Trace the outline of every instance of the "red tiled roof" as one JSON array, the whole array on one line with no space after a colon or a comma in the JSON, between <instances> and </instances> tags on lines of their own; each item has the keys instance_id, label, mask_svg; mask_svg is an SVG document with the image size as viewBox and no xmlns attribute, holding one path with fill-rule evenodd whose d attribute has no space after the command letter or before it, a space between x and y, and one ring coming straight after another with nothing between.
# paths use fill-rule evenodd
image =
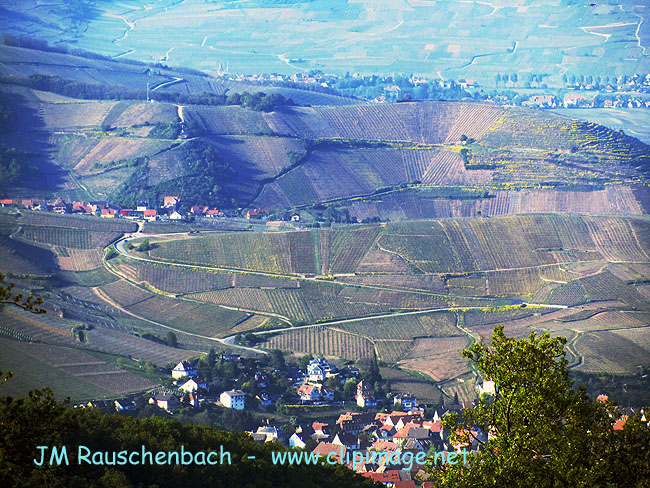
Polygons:
<instances>
[{"instance_id":1,"label":"red tiled roof","mask_svg":"<svg viewBox=\"0 0 650 488\"><path fill-rule=\"evenodd\" d=\"M373 481L385 483L395 483L400 481L399 471L395 470L390 470L380 473L373 472L367 473L363 473L361 475L372 479Z\"/></svg>"},{"instance_id":2,"label":"red tiled roof","mask_svg":"<svg viewBox=\"0 0 650 488\"><path fill-rule=\"evenodd\" d=\"M394 488L416 488L415 481L411 480L405 481L407 480L403 481L396 481L394 484Z\"/></svg>"},{"instance_id":3,"label":"red tiled roof","mask_svg":"<svg viewBox=\"0 0 650 488\"><path fill-rule=\"evenodd\" d=\"M347 450L346 446L342 445L337 445L330 443L324 442L320 442L314 449L312 452L317 454L320 456L326 456L331 453L335 454L329 458L333 457L339 462L341 461L340 456L342 455L345 459L345 455Z\"/></svg>"},{"instance_id":4,"label":"red tiled roof","mask_svg":"<svg viewBox=\"0 0 650 488\"><path fill-rule=\"evenodd\" d=\"M413 423L412 422L407 424L394 435L394 438L405 438L411 428L421 428L421 424Z\"/></svg>"}]
</instances>

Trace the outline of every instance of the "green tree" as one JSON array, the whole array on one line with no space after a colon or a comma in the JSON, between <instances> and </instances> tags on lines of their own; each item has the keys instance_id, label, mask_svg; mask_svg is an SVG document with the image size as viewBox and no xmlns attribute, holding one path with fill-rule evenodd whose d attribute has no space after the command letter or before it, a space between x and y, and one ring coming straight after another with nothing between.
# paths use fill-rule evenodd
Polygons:
<instances>
[{"instance_id":1,"label":"green tree","mask_svg":"<svg viewBox=\"0 0 650 488\"><path fill-rule=\"evenodd\" d=\"M145 252L149 250L150 248L150 243L149 239L144 239L144 240L140 242L138 246L136 247L136 251L143 252Z\"/></svg>"},{"instance_id":2,"label":"green tree","mask_svg":"<svg viewBox=\"0 0 650 488\"><path fill-rule=\"evenodd\" d=\"M485 378L494 381L497 395L482 397L474 410L463 410L462 421L458 414L448 414L443 419L443 425L451 431L450 440L456 447L476 440L480 445L480 451L468 457L468 463L446 464L437 469L429 464L427 471L435 474L435 486L448 488L490 486L533 487L645 487L650 486L650 428L637 417L629 419L624 431L613 431L613 423L620 416L613 404L603 404L589 398L583 389L574 390L569 377L564 349L566 338L551 338L548 333L538 336L533 333L526 339L518 340L504 336L502 325L495 329L489 347L475 342L462 355L472 361ZM490 435L487 441L472 433L478 430Z\"/></svg>"},{"instance_id":3,"label":"green tree","mask_svg":"<svg viewBox=\"0 0 650 488\"><path fill-rule=\"evenodd\" d=\"M300 370L306 370L312 358L311 354L306 354L300 358L298 366Z\"/></svg>"},{"instance_id":4,"label":"green tree","mask_svg":"<svg viewBox=\"0 0 650 488\"><path fill-rule=\"evenodd\" d=\"M281 350L277 349L273 349L270 353L270 365L275 368L281 369L285 367L285 361L284 356Z\"/></svg>"},{"instance_id":5,"label":"green tree","mask_svg":"<svg viewBox=\"0 0 650 488\"><path fill-rule=\"evenodd\" d=\"M368 376L369 383L373 384L377 382L380 382L382 378L380 372L376 352L373 348L373 350L370 365Z\"/></svg>"},{"instance_id":6,"label":"green tree","mask_svg":"<svg viewBox=\"0 0 650 488\"><path fill-rule=\"evenodd\" d=\"M344 396L346 399L350 399L354 397L356 390L357 382L353 379L348 379L345 383L343 389Z\"/></svg>"},{"instance_id":7,"label":"green tree","mask_svg":"<svg viewBox=\"0 0 650 488\"><path fill-rule=\"evenodd\" d=\"M178 347L178 341L176 336L174 332L173 331L169 331L166 336L166 344L170 347Z\"/></svg>"}]
</instances>

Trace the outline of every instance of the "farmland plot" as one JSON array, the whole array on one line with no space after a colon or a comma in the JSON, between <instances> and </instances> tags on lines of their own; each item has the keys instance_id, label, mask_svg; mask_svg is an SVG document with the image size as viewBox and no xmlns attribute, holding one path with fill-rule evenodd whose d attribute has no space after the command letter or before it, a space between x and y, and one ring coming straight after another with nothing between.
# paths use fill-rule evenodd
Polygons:
<instances>
[{"instance_id":1,"label":"farmland plot","mask_svg":"<svg viewBox=\"0 0 650 488\"><path fill-rule=\"evenodd\" d=\"M294 108L290 111L274 112L264 115L273 132L301 137L337 138L362 140L407 141L431 144L441 144L449 138L456 138L453 128L454 122L470 117L479 117L473 126L465 126L465 135L478 139L489 126L501 113L501 108L487 104L459 104L452 102L423 102L379 105L366 105L330 108ZM461 114L461 105L467 106Z\"/></svg>"},{"instance_id":2,"label":"farmland plot","mask_svg":"<svg viewBox=\"0 0 650 488\"><path fill-rule=\"evenodd\" d=\"M640 346L634 341L617 332L601 331L597 332L587 332L579 336L574 347L583 359L582 364L576 369L587 372L607 371L616 374L632 373L636 371L638 366L648 366L650 362L650 352L646 342L642 342L646 348ZM648 338L647 333L644 340ZM637 340L641 336L637 335Z\"/></svg>"},{"instance_id":3,"label":"farmland plot","mask_svg":"<svg viewBox=\"0 0 650 488\"><path fill-rule=\"evenodd\" d=\"M136 262L135 266L129 266L125 264L121 264L117 265L119 270L129 276L132 280L140 282L147 282L154 288L165 292L177 294L188 293L214 289L226 288L232 286L235 280L236 275L232 275L223 273L214 273L197 270L189 270L150 263Z\"/></svg>"},{"instance_id":4,"label":"farmland plot","mask_svg":"<svg viewBox=\"0 0 650 488\"><path fill-rule=\"evenodd\" d=\"M62 400L69 396L75 400L87 400L103 397L112 394L109 391L87 381L83 378L77 378L54 367L36 356L27 353L23 350L24 346L15 340L0 338L0 367L3 371L10 370L15 373L14 377L2 387L5 395L23 397L36 388L51 387L58 400Z\"/></svg>"},{"instance_id":5,"label":"farmland plot","mask_svg":"<svg viewBox=\"0 0 650 488\"><path fill-rule=\"evenodd\" d=\"M179 239L162 243L155 249L150 252L153 257L192 264L217 265L243 269L259 270L280 273L288 273L305 272L303 267L309 259L308 272L313 272L315 267L313 263L313 245L310 231L287 233L244 233L203 236L197 238ZM302 252L292 255L291 251L292 245L296 251L311 249L311 259L309 253Z\"/></svg>"},{"instance_id":6,"label":"farmland plot","mask_svg":"<svg viewBox=\"0 0 650 488\"><path fill-rule=\"evenodd\" d=\"M336 329L340 329L372 339L407 340L409 341L415 337L442 337L462 335L455 325L456 320L454 312L437 312L427 314L379 318L372 320L353 322L337 325Z\"/></svg>"},{"instance_id":7,"label":"farmland plot","mask_svg":"<svg viewBox=\"0 0 650 488\"><path fill-rule=\"evenodd\" d=\"M384 379L390 380L391 384L392 390L397 392L414 394L417 398L419 402L435 404L440 401L440 391L432 383L419 378L415 378L406 372L396 368L380 368L380 373Z\"/></svg>"},{"instance_id":8,"label":"farmland plot","mask_svg":"<svg viewBox=\"0 0 650 488\"><path fill-rule=\"evenodd\" d=\"M278 349L291 351L297 354L312 353L351 359L370 358L373 347L372 343L367 339L351 334L324 327L314 327L284 332L277 335L270 336L264 346L270 349Z\"/></svg>"},{"instance_id":9,"label":"farmland plot","mask_svg":"<svg viewBox=\"0 0 650 488\"><path fill-rule=\"evenodd\" d=\"M463 336L457 337L421 338L415 339L415 345L408 355L398 363L400 367L419 371L428 375L437 381L442 381L452 379L464 374L469 371L466 359L462 357L461 350L467 346L467 339Z\"/></svg>"},{"instance_id":10,"label":"farmland plot","mask_svg":"<svg viewBox=\"0 0 650 488\"><path fill-rule=\"evenodd\" d=\"M197 125L199 129L213 134L222 135L231 134L235 135L242 134L270 134L271 132L267 123L264 119L261 113L236 106L200 106L193 105L184 108L184 117L187 123L192 123Z\"/></svg>"},{"instance_id":11,"label":"farmland plot","mask_svg":"<svg viewBox=\"0 0 650 488\"><path fill-rule=\"evenodd\" d=\"M100 249L89 249L91 250L70 248L66 250L67 256L59 255L57 259L59 266L62 270L77 271L86 271L98 268L102 265L103 251Z\"/></svg>"},{"instance_id":12,"label":"farmland plot","mask_svg":"<svg viewBox=\"0 0 650 488\"><path fill-rule=\"evenodd\" d=\"M35 226L43 226L60 227L113 233L132 232L137 231L137 224L129 221L114 219L102 219L50 213L37 211L23 211L21 214L20 223Z\"/></svg>"},{"instance_id":13,"label":"farmland plot","mask_svg":"<svg viewBox=\"0 0 650 488\"><path fill-rule=\"evenodd\" d=\"M107 352L126 356L145 361L149 361L159 366L163 366L170 362L176 362L198 356L202 354L198 351L185 349L178 349L169 347L162 344L131 335L108 329L95 329L87 333L88 346Z\"/></svg>"},{"instance_id":14,"label":"farmland plot","mask_svg":"<svg viewBox=\"0 0 650 488\"><path fill-rule=\"evenodd\" d=\"M376 352L377 351L378 358L390 364L396 363L401 359L409 352L413 345L413 340L383 340L374 340Z\"/></svg>"},{"instance_id":15,"label":"farmland plot","mask_svg":"<svg viewBox=\"0 0 650 488\"><path fill-rule=\"evenodd\" d=\"M290 153L299 154L305 150L305 144L301 141L296 139L261 136L223 136L209 139L211 143L218 149L219 154L230 162L232 166L242 173L250 174L253 179L258 180L273 177L292 164Z\"/></svg>"}]
</instances>

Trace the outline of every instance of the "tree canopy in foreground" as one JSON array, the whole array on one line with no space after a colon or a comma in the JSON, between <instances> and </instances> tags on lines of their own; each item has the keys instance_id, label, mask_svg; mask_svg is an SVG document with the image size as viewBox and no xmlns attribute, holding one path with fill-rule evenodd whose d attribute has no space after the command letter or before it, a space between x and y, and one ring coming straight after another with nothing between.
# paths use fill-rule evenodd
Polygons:
<instances>
[{"instance_id":1,"label":"tree canopy in foreground","mask_svg":"<svg viewBox=\"0 0 650 488\"><path fill-rule=\"evenodd\" d=\"M622 415L614 403L590 399L583 388L574 389L569 374L564 349L566 339L561 337L551 338L548 333L538 336L533 333L526 339L518 340L504 336L502 325L495 329L489 346L476 342L462 355L472 361L483 376L495 383L495 395L482 395L475 409L463 411L462 416L451 414L443 417L443 425L451 431L450 439L458 448L472 442L480 444L479 451L467 457L467 464L447 464L435 469L430 464L427 469L437 487L462 488L491 486L504 487L650 487L650 429L640 413L629 417L622 430L614 430L613 426Z\"/></svg>"},{"instance_id":2,"label":"tree canopy in foreground","mask_svg":"<svg viewBox=\"0 0 650 488\"><path fill-rule=\"evenodd\" d=\"M277 444L259 445L245 432L227 432L201 425L183 425L176 420L158 418L140 419L116 415L104 414L93 408L71 408L56 401L49 390L31 392L28 398L13 399L9 397L0 398L0 486L42 487L172 487L185 486L218 488L237 487L258 488L292 487L299 488L324 487L376 487L372 481L354 473L345 466L303 466L276 465L272 463L270 452L284 449ZM112 452L141 452L143 445L151 453L181 451L181 447L192 453L214 451L216 455L213 460L220 459L221 447L230 454L230 464L202 465L194 463L187 465L174 464L170 465L118 465L77 463L78 446L86 446L92 453L91 460L95 461L95 452L109 453L106 463L112 463ZM45 463L39 467L34 461L41 461L41 452L36 446L67 446L70 465L49 466L51 450L45 450Z\"/></svg>"}]
</instances>

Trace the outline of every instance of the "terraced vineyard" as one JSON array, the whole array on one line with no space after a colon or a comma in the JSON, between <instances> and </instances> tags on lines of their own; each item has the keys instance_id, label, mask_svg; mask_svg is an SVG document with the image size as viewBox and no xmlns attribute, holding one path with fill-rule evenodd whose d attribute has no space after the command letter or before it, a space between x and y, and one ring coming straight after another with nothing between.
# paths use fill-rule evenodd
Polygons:
<instances>
[{"instance_id":1,"label":"terraced vineyard","mask_svg":"<svg viewBox=\"0 0 650 488\"><path fill-rule=\"evenodd\" d=\"M371 358L372 344L368 339L327 328L315 327L286 332L271 337L264 343L264 347L273 348L294 352L299 354L312 353L350 359Z\"/></svg>"}]
</instances>

